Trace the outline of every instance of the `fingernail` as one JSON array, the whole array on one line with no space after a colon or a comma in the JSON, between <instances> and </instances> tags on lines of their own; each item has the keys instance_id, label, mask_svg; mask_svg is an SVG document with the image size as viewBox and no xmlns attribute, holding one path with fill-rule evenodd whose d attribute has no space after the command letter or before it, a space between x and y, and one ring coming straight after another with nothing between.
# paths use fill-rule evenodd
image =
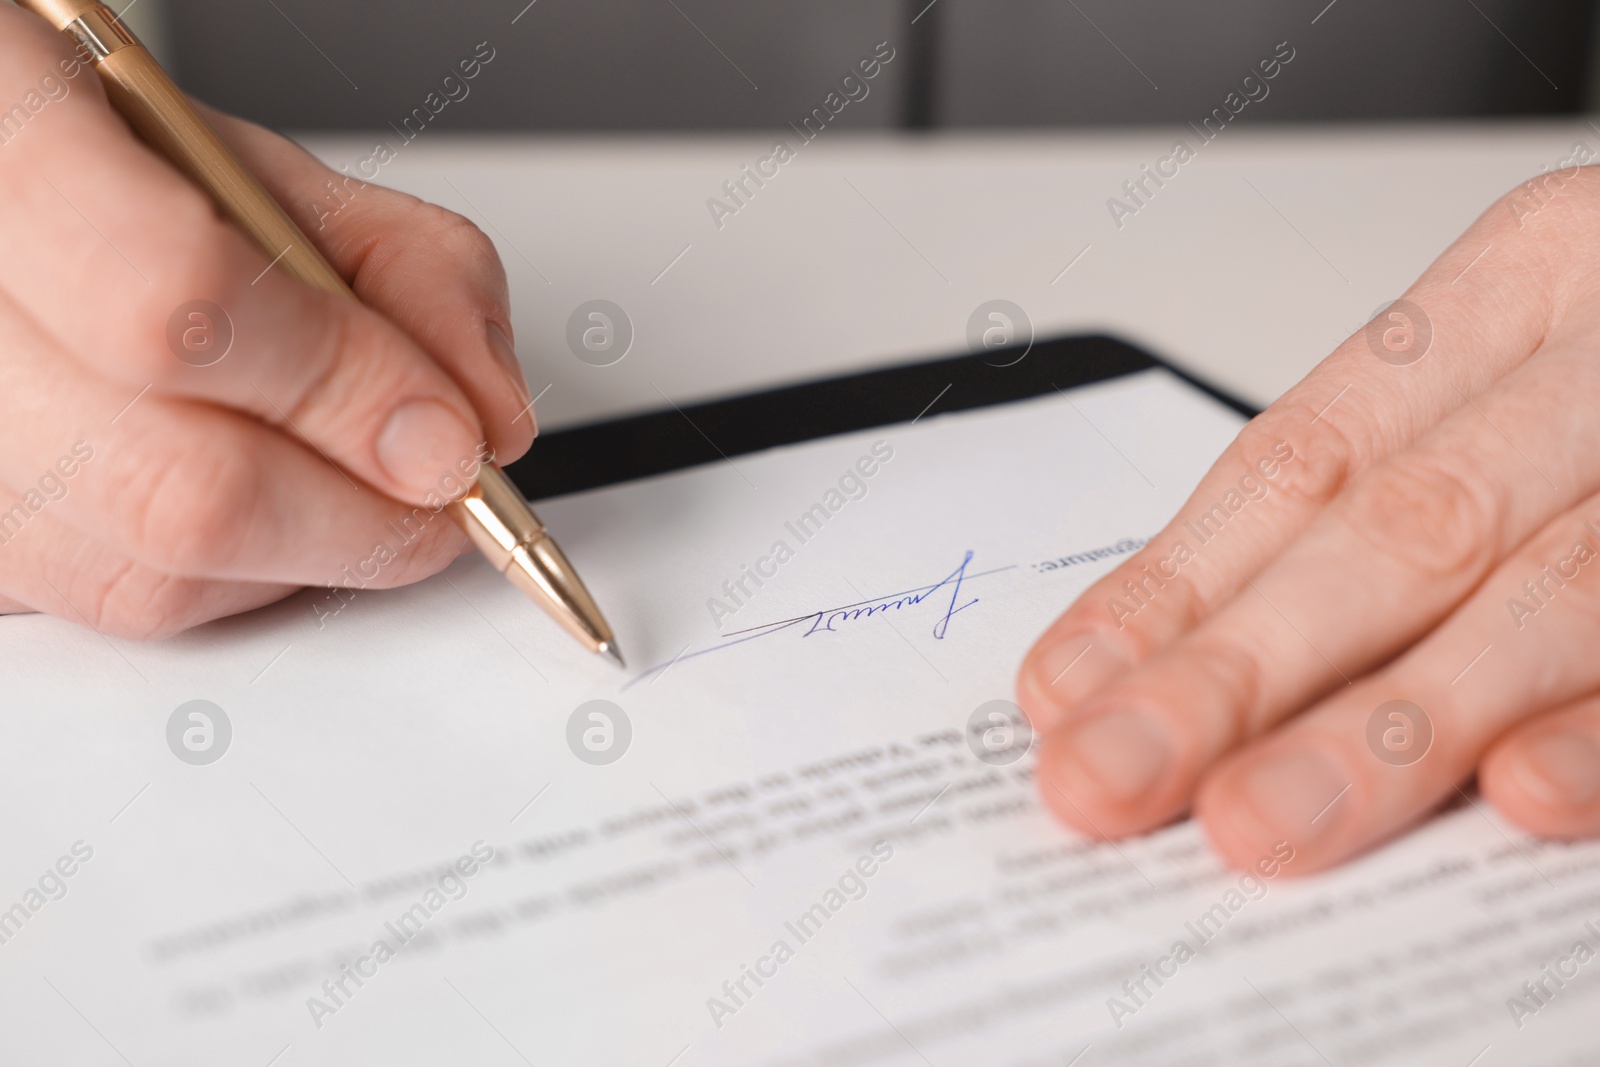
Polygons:
<instances>
[{"instance_id":1,"label":"fingernail","mask_svg":"<svg viewBox=\"0 0 1600 1067\"><path fill-rule=\"evenodd\" d=\"M1062 777L1070 783L1085 777L1103 793L1120 802L1132 801L1156 787L1171 763L1171 746L1162 724L1143 712L1117 711L1089 719L1070 733L1066 740L1066 754L1061 769Z\"/></svg>"},{"instance_id":2,"label":"fingernail","mask_svg":"<svg viewBox=\"0 0 1600 1067\"><path fill-rule=\"evenodd\" d=\"M1562 731L1548 733L1522 746L1519 757L1512 762L1519 784L1536 799L1552 807L1586 806L1600 796L1600 745L1587 733Z\"/></svg>"},{"instance_id":3,"label":"fingernail","mask_svg":"<svg viewBox=\"0 0 1600 1067\"><path fill-rule=\"evenodd\" d=\"M474 458L479 436L453 409L438 401L419 399L404 403L392 413L377 439L377 456L386 473L397 483L418 497L435 490L449 491L448 475L460 481L457 463Z\"/></svg>"},{"instance_id":4,"label":"fingernail","mask_svg":"<svg viewBox=\"0 0 1600 1067\"><path fill-rule=\"evenodd\" d=\"M526 405L531 402L531 396L522 367L509 338L499 325L491 321L487 323L486 331L490 348L496 358L506 370L521 404ZM528 416L531 421L532 417L531 409Z\"/></svg>"},{"instance_id":5,"label":"fingernail","mask_svg":"<svg viewBox=\"0 0 1600 1067\"><path fill-rule=\"evenodd\" d=\"M1262 758L1247 773L1243 791L1245 801L1258 823L1272 835L1293 845L1311 841L1322 835L1338 822L1348 798L1342 794L1351 784L1351 778L1319 751L1303 750L1295 752Z\"/></svg>"}]
</instances>

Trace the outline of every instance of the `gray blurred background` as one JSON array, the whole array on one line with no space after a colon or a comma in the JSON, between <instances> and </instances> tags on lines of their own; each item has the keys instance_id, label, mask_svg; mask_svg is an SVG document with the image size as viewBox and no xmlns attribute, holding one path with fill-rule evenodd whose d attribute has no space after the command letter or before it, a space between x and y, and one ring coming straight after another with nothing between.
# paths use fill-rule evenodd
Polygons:
<instances>
[{"instance_id":1,"label":"gray blurred background","mask_svg":"<svg viewBox=\"0 0 1600 1067\"><path fill-rule=\"evenodd\" d=\"M438 111L439 127L462 130L681 131L776 128L803 118L881 41L896 51L863 100L843 108L837 125L854 129L1072 126L1199 121L1285 40L1296 57L1246 116L1251 122L1399 119L1556 114L1587 110L1594 101L1595 2L1588 0L1129 0L605 0L394 0L136 0L127 18L163 55L187 90L221 107L282 130L382 129L401 124L482 41L494 50L463 98Z\"/></svg>"}]
</instances>

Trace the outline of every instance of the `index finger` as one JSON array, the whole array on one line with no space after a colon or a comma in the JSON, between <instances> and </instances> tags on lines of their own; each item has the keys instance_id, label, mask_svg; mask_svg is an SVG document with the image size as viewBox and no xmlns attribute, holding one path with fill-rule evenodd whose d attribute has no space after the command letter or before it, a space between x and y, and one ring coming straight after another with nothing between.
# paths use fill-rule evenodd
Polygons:
<instances>
[{"instance_id":1,"label":"index finger","mask_svg":"<svg viewBox=\"0 0 1600 1067\"><path fill-rule=\"evenodd\" d=\"M507 277L494 245L484 233L463 216L407 195L328 168L296 144L266 129L200 105L209 121L342 274L365 303L399 326L451 376L478 412L495 455L505 462L523 455L537 430L528 387L514 348Z\"/></svg>"}]
</instances>

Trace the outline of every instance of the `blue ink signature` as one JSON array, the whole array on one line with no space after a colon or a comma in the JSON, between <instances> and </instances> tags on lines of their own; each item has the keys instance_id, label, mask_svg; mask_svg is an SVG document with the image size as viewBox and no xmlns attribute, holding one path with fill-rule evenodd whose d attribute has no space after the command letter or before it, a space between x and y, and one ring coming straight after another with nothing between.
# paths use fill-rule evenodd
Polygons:
<instances>
[{"instance_id":1,"label":"blue ink signature","mask_svg":"<svg viewBox=\"0 0 1600 1067\"><path fill-rule=\"evenodd\" d=\"M808 617L813 624L801 635L807 638L821 630L837 633L837 624L850 622L910 606L919 605L947 586L950 591L950 600L944 615L933 627L933 637L944 640L953 615L977 603L979 598L975 597L957 607L961 586L974 553L968 550L959 566L937 584L917 591L818 613Z\"/></svg>"},{"instance_id":2,"label":"blue ink signature","mask_svg":"<svg viewBox=\"0 0 1600 1067\"><path fill-rule=\"evenodd\" d=\"M1017 568L1015 564L969 574L967 569L974 557L974 552L968 549L959 565L950 573L934 584L835 607L726 634L721 642L701 650L683 653L670 662L655 666L630 680L621 688L625 690L642 681L655 679L680 662L694 659L744 643L803 626L802 638L823 632L837 633L849 624L918 606L938 595L945 606L944 614L934 623L932 632L935 639L943 640L946 636L953 616L979 602L976 596L961 602L963 582ZM948 602L944 601L943 592L948 592Z\"/></svg>"}]
</instances>

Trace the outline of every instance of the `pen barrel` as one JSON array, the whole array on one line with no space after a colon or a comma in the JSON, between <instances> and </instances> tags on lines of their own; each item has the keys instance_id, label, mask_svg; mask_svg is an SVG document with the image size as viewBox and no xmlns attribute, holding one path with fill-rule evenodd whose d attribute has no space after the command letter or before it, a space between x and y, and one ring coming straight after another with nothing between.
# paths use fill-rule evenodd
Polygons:
<instances>
[{"instance_id":1,"label":"pen barrel","mask_svg":"<svg viewBox=\"0 0 1600 1067\"><path fill-rule=\"evenodd\" d=\"M353 296L348 286L259 181L239 161L181 89L111 10L95 0L23 0L23 6L48 19L77 43L80 52L91 59L111 102L143 139L211 195L217 206L290 274L314 286L343 296Z\"/></svg>"},{"instance_id":2,"label":"pen barrel","mask_svg":"<svg viewBox=\"0 0 1600 1067\"><path fill-rule=\"evenodd\" d=\"M109 96L143 138L211 194L221 211L255 240L260 247L291 275L322 290L354 298L349 286L315 248L277 202L235 156L144 47L138 46L119 50L105 57L97 66Z\"/></svg>"}]
</instances>

